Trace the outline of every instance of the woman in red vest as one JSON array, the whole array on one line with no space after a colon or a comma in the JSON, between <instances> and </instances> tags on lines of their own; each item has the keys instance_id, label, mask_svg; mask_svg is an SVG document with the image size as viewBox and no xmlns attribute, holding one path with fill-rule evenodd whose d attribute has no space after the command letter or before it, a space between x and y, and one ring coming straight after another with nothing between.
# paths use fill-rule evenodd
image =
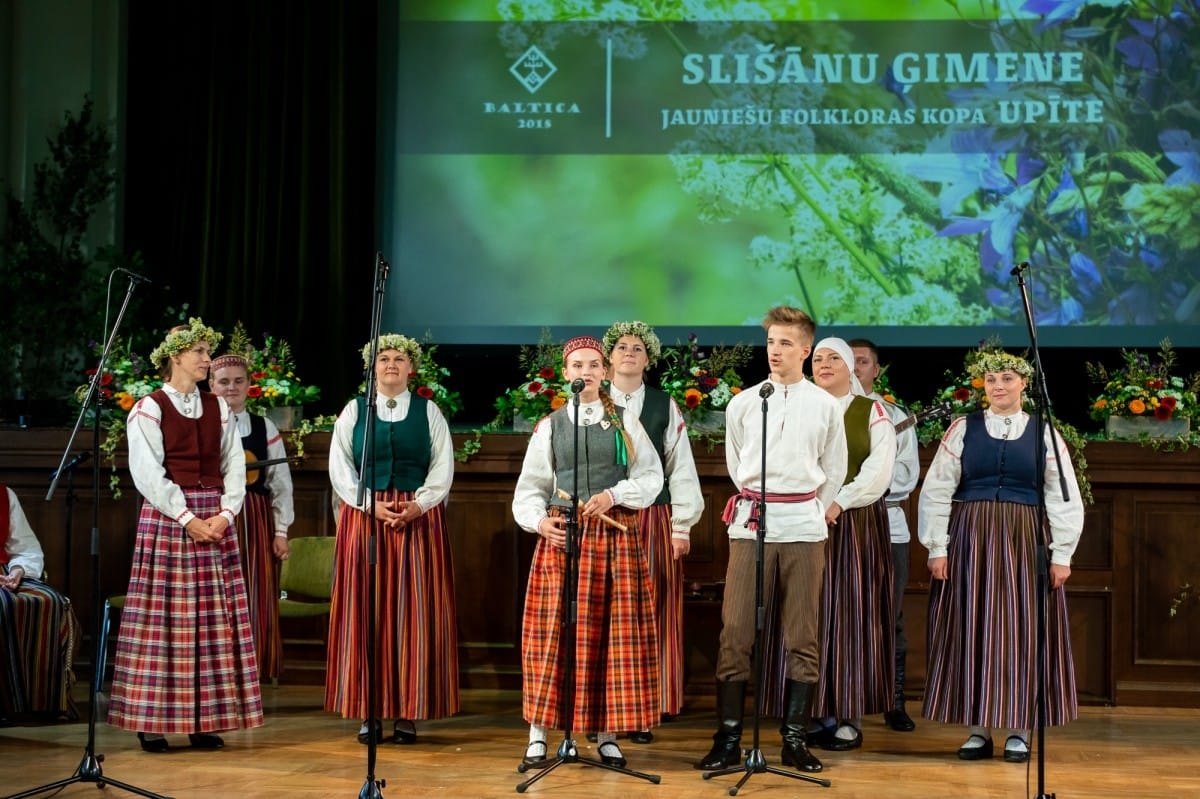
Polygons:
<instances>
[{"instance_id":1,"label":"woman in red vest","mask_svg":"<svg viewBox=\"0 0 1200 799\"><path fill-rule=\"evenodd\" d=\"M211 350L222 340L220 335L194 317L187 326L174 327L150 357L165 381L164 387L139 400L129 412L127 427L131 476L144 499L139 518L133 563L117 643L109 723L136 732L145 752L166 752L166 734L187 733L193 748L216 749L225 744L216 732L260 726L263 720L258 672L238 543L231 527L242 506L245 490L245 469L242 445L225 400L199 389L198 384L209 376Z\"/></svg>"}]
</instances>

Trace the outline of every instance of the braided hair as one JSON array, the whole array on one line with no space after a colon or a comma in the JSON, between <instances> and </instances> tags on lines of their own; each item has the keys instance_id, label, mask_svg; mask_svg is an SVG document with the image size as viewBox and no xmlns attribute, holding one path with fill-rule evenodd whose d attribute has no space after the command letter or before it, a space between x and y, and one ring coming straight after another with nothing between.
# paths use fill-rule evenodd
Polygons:
<instances>
[{"instance_id":1,"label":"braided hair","mask_svg":"<svg viewBox=\"0 0 1200 799\"><path fill-rule=\"evenodd\" d=\"M624 426L621 415L618 411L609 391L601 389L599 393L605 412L616 428L617 433L624 441L625 449L628 454L628 464L632 465L635 459L635 453L631 436Z\"/></svg>"}]
</instances>

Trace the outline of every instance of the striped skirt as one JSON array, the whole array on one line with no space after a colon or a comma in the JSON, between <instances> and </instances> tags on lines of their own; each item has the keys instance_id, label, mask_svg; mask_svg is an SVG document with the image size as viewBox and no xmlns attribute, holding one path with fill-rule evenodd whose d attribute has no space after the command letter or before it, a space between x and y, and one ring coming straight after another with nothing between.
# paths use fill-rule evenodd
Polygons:
<instances>
[{"instance_id":1,"label":"striped skirt","mask_svg":"<svg viewBox=\"0 0 1200 799\"><path fill-rule=\"evenodd\" d=\"M1036 544L1045 543L1048 536L1035 534L1037 507L992 501L954 502L950 515L948 552L949 580L932 582L930 597L928 635L928 668L923 713L929 719L953 724L1029 730L1036 721ZM1059 588L1047 594L1045 690L1048 726L1063 724L1077 717L1077 702L1064 589Z\"/></svg>"},{"instance_id":2,"label":"striped skirt","mask_svg":"<svg viewBox=\"0 0 1200 799\"><path fill-rule=\"evenodd\" d=\"M641 730L656 725L660 715L658 649L649 577L634 512L616 506L607 513L630 528L627 534L609 527L596 517L584 519L578 555L578 595L573 674L565 671L564 634L567 630L561 603L566 558L563 550L552 547L539 537L530 569L523 620L523 710L526 721L552 728L564 728L562 701L573 690L572 729L603 731ZM562 514L560 508L551 508L551 514Z\"/></svg>"},{"instance_id":3,"label":"striped skirt","mask_svg":"<svg viewBox=\"0 0 1200 799\"><path fill-rule=\"evenodd\" d=\"M47 584L25 576L16 592L0 587L0 678L0 718L10 721L72 719L77 715L69 697L73 680L72 665L79 626L69 600Z\"/></svg>"},{"instance_id":4,"label":"striped skirt","mask_svg":"<svg viewBox=\"0 0 1200 799\"><path fill-rule=\"evenodd\" d=\"M444 523L443 506L438 505L404 527L393 529L370 523L366 514L343 503L338 523L327 657L325 709L346 717L421 720L444 718L459 712L457 616L451 547ZM379 551L375 593L377 706L374 714L368 712L367 694L368 584L367 548L373 525ZM411 501L414 493L391 490L376 493L376 502Z\"/></svg>"},{"instance_id":5,"label":"striped skirt","mask_svg":"<svg viewBox=\"0 0 1200 799\"><path fill-rule=\"evenodd\" d=\"M231 530L215 544L196 544L180 525L144 501L139 519L131 573L117 641L108 723L126 729L160 734L205 733L261 726L263 719L259 681L244 578L235 534ZM219 490L184 489L188 507L203 519L218 513Z\"/></svg>"},{"instance_id":6,"label":"striped skirt","mask_svg":"<svg viewBox=\"0 0 1200 799\"><path fill-rule=\"evenodd\" d=\"M237 534L248 596L250 619L252 627L260 678L265 679L277 678L280 674L282 646L278 610L280 563L274 553L274 521L269 496L247 490L242 512L237 518Z\"/></svg>"},{"instance_id":7,"label":"striped skirt","mask_svg":"<svg viewBox=\"0 0 1200 799\"><path fill-rule=\"evenodd\" d=\"M842 512L838 524L830 527L826 549L827 557L820 607L820 674L812 701L813 715L851 719L891 710L893 697L895 633L893 615L893 571L889 527L885 505L882 499L871 505ZM765 639L764 715L782 716L786 671L783 648L778 636L779 624L768 624ZM778 618L778 609L768 602L767 619Z\"/></svg>"},{"instance_id":8,"label":"striped skirt","mask_svg":"<svg viewBox=\"0 0 1200 799\"><path fill-rule=\"evenodd\" d=\"M642 546L646 557L659 649L659 682L661 698L660 709L661 714L678 715L683 706L685 673L683 626L684 574L683 561L674 559L672 547L671 508L666 503L651 506L638 512L638 525L642 535Z\"/></svg>"}]
</instances>

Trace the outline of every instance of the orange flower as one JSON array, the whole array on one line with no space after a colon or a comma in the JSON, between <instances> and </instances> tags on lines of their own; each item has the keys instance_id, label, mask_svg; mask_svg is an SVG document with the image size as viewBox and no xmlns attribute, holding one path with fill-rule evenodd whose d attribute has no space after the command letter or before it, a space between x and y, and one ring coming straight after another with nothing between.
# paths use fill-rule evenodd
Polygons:
<instances>
[{"instance_id":1,"label":"orange flower","mask_svg":"<svg viewBox=\"0 0 1200 799\"><path fill-rule=\"evenodd\" d=\"M976 389L984 389L984 382L982 378L974 378L971 382L971 386Z\"/></svg>"},{"instance_id":2,"label":"orange flower","mask_svg":"<svg viewBox=\"0 0 1200 799\"><path fill-rule=\"evenodd\" d=\"M741 393L742 389L740 386L733 386L730 390L732 394L736 394Z\"/></svg>"},{"instance_id":3,"label":"orange flower","mask_svg":"<svg viewBox=\"0 0 1200 799\"><path fill-rule=\"evenodd\" d=\"M115 396L119 407L124 411L129 411L135 403L134 397L126 392L120 392Z\"/></svg>"},{"instance_id":4,"label":"orange flower","mask_svg":"<svg viewBox=\"0 0 1200 799\"><path fill-rule=\"evenodd\" d=\"M693 409L699 406L702 400L701 392L694 388L689 388L685 393L685 404L689 409Z\"/></svg>"},{"instance_id":5,"label":"orange flower","mask_svg":"<svg viewBox=\"0 0 1200 799\"><path fill-rule=\"evenodd\" d=\"M566 401L565 396L557 395L552 398L550 402L550 406L552 410L556 410L560 408L565 405Z\"/></svg>"},{"instance_id":6,"label":"orange flower","mask_svg":"<svg viewBox=\"0 0 1200 799\"><path fill-rule=\"evenodd\" d=\"M1135 415L1139 415L1145 412L1146 406L1144 402L1140 399L1133 399L1128 405L1130 412Z\"/></svg>"},{"instance_id":7,"label":"orange flower","mask_svg":"<svg viewBox=\"0 0 1200 799\"><path fill-rule=\"evenodd\" d=\"M1107 407L1108 400L1104 398L1098 398L1094 404L1093 408L1101 410Z\"/></svg>"}]
</instances>

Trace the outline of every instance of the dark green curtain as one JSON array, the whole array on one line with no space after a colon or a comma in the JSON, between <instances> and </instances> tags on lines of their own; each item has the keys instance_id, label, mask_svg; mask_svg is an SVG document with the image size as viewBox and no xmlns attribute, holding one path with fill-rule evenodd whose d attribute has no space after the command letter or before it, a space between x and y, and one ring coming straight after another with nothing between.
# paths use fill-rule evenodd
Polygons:
<instances>
[{"instance_id":1,"label":"dark green curtain","mask_svg":"<svg viewBox=\"0 0 1200 799\"><path fill-rule=\"evenodd\" d=\"M185 302L208 322L227 331L240 319L255 338L268 331L293 343L301 379L322 386L324 398L317 410L336 411L361 380L361 366L354 354L367 337L375 250L376 68L376 5L368 1L250 2L128 4L128 95L124 197L124 249L141 252L155 284L137 321L163 333Z\"/></svg>"}]
</instances>

